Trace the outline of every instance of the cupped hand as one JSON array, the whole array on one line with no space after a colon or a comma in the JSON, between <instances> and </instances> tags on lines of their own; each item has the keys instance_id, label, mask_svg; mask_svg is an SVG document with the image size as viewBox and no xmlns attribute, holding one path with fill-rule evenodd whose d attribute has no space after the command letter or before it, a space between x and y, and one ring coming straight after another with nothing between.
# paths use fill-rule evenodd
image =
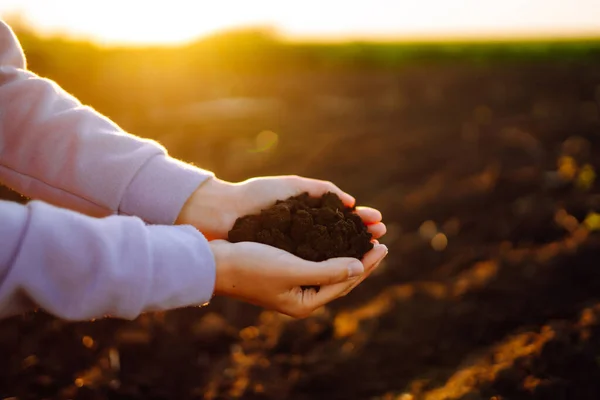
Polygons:
<instances>
[{"instance_id":1,"label":"cupped hand","mask_svg":"<svg viewBox=\"0 0 600 400\"><path fill-rule=\"evenodd\" d=\"M277 311L296 318L302 318L331 301L348 293L374 270L387 253L387 248L383 245L376 243L373 249L365 255L362 261L351 258L335 258L320 262L312 262L304 260L282 250L269 246L253 242L232 243L222 240L210 241L217 267L215 294L239 299L264 308ZM303 286L320 286L320 290L302 289Z\"/></svg>"},{"instance_id":2,"label":"cupped hand","mask_svg":"<svg viewBox=\"0 0 600 400\"><path fill-rule=\"evenodd\" d=\"M193 225L205 235L209 240L220 239L226 239L229 231L233 226L237 218L250 214L255 214L272 205L278 200L283 200L306 192L313 197L318 197L328 192L336 193L347 207L355 206L355 199L330 182L294 176L275 176L254 178L238 183L230 183L216 178L210 179L202 184L187 201L175 223ZM379 211L368 207L357 207L356 212L367 226L374 239L378 239L386 233L386 226L381 222L382 216Z\"/></svg>"}]
</instances>

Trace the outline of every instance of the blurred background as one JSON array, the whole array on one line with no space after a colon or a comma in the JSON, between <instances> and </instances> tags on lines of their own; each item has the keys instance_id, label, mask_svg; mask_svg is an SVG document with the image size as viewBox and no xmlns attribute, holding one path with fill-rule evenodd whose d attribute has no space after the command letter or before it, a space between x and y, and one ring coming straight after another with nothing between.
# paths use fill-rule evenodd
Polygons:
<instances>
[{"instance_id":1,"label":"blurred background","mask_svg":"<svg viewBox=\"0 0 600 400\"><path fill-rule=\"evenodd\" d=\"M294 320L235 301L215 299L210 306L144 315L134 321L104 320L71 324L38 312L0 322L0 397L24 399L236 399L587 399L600 399L600 188L595 174L600 165L600 5L596 0L418 1L252 1L78 1L2 0L0 13L21 39L31 70L51 79L134 134L160 141L174 156L215 172L220 178L235 181L266 174L297 174L334 181L364 204L381 209L388 227L389 256L375 274L355 291L304 320ZM27 201L6 188L0 188L0 198Z\"/></svg>"}]
</instances>

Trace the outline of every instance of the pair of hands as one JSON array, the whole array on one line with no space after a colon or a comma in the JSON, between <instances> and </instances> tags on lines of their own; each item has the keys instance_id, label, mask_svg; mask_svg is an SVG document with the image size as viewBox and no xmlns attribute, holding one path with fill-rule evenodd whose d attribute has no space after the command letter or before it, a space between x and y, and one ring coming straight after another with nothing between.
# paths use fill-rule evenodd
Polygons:
<instances>
[{"instance_id":1,"label":"pair of hands","mask_svg":"<svg viewBox=\"0 0 600 400\"><path fill-rule=\"evenodd\" d=\"M328 192L335 192L347 206L354 206L355 199L329 182L293 176L255 178L235 184L214 178L204 182L188 200L182 209L176 223L196 226L208 239L216 261L216 272L215 295L222 295L235 298L298 318L307 316L316 309L339 297L344 296L369 276L387 254L387 248L376 241L387 232L380 211L366 207L357 207L356 211L373 235L374 248L361 261L351 258L337 258L317 263L304 260L285 251L269 246L253 242L230 243L225 240L236 219L249 214L254 214L282 199L308 192L311 196L318 197ZM318 292L312 289L301 290L301 286L322 286Z\"/></svg>"}]
</instances>

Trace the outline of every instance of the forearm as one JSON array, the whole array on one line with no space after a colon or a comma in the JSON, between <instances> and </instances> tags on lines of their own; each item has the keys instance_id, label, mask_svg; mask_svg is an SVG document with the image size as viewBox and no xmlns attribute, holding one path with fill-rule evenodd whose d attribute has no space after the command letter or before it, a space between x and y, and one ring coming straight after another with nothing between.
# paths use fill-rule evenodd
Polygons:
<instances>
[{"instance_id":1,"label":"forearm","mask_svg":"<svg viewBox=\"0 0 600 400\"><path fill-rule=\"evenodd\" d=\"M115 213L138 216L148 222L159 224L172 224L186 201L201 183L211 177L211 173L180 162L168 156L166 150L157 143L128 134L111 121L78 101L51 81L39 77L25 69L25 59L18 43L9 28L0 21L0 181L28 197L42 199L53 204L96 216L103 216Z\"/></svg>"},{"instance_id":2,"label":"forearm","mask_svg":"<svg viewBox=\"0 0 600 400\"><path fill-rule=\"evenodd\" d=\"M215 281L215 261L207 241L198 231L189 226L147 226L137 217L114 216L98 219L35 201L25 206L0 200L0 240L4 243L0 247L0 317L6 317L39 307L62 318L73 320L84 320L108 315L120 318L132 319L146 311L163 310L206 303L212 298Z\"/></svg>"}]
</instances>

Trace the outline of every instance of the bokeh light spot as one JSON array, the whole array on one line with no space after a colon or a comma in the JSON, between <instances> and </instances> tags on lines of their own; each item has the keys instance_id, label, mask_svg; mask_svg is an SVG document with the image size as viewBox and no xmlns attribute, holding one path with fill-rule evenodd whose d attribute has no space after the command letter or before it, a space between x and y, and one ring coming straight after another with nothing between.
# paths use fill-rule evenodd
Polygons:
<instances>
[{"instance_id":1,"label":"bokeh light spot","mask_svg":"<svg viewBox=\"0 0 600 400\"><path fill-rule=\"evenodd\" d=\"M346 342L342 347L342 352L346 354L350 353L355 349L355 345L354 344L350 342Z\"/></svg>"},{"instance_id":2,"label":"bokeh light spot","mask_svg":"<svg viewBox=\"0 0 600 400\"><path fill-rule=\"evenodd\" d=\"M256 146L255 151L260 152L271 150L277 146L279 139L278 134L272 131L266 130L261 132L256 136L255 143Z\"/></svg>"},{"instance_id":3,"label":"bokeh light spot","mask_svg":"<svg viewBox=\"0 0 600 400\"><path fill-rule=\"evenodd\" d=\"M572 157L566 156L561 156L558 161L558 170L560 177L566 180L573 180L577 172L577 166L576 162Z\"/></svg>"},{"instance_id":4,"label":"bokeh light spot","mask_svg":"<svg viewBox=\"0 0 600 400\"><path fill-rule=\"evenodd\" d=\"M584 221L584 223L588 229L592 231L596 231L600 230L600 214L598 213L592 212L587 215L587 216Z\"/></svg>"},{"instance_id":5,"label":"bokeh light spot","mask_svg":"<svg viewBox=\"0 0 600 400\"><path fill-rule=\"evenodd\" d=\"M256 338L260 334L259 329L255 326L250 326L245 328L240 331L240 337L244 340L251 340Z\"/></svg>"},{"instance_id":6,"label":"bokeh light spot","mask_svg":"<svg viewBox=\"0 0 600 400\"><path fill-rule=\"evenodd\" d=\"M341 314L336 317L334 322L335 332L335 337L340 338L349 336L353 334L357 331L358 327L358 322L359 322L356 318L352 318L352 316L348 314Z\"/></svg>"},{"instance_id":7,"label":"bokeh light spot","mask_svg":"<svg viewBox=\"0 0 600 400\"><path fill-rule=\"evenodd\" d=\"M448 244L448 240L445 234L441 233L438 233L432 238L431 243L432 248L437 251L441 251L445 250Z\"/></svg>"},{"instance_id":8,"label":"bokeh light spot","mask_svg":"<svg viewBox=\"0 0 600 400\"><path fill-rule=\"evenodd\" d=\"M583 190L589 190L593 186L596 176L594 168L589 164L585 164L581 169L578 175L577 174L576 185L577 187Z\"/></svg>"},{"instance_id":9,"label":"bokeh light spot","mask_svg":"<svg viewBox=\"0 0 600 400\"><path fill-rule=\"evenodd\" d=\"M22 364L22 368L25 369L38 364L39 360L36 355L30 355L23 360Z\"/></svg>"},{"instance_id":10,"label":"bokeh light spot","mask_svg":"<svg viewBox=\"0 0 600 400\"><path fill-rule=\"evenodd\" d=\"M554 219L557 225L558 225L570 232L574 232L579 226L579 221L573 216L567 213L565 209L561 209L556 212Z\"/></svg>"},{"instance_id":11,"label":"bokeh light spot","mask_svg":"<svg viewBox=\"0 0 600 400\"><path fill-rule=\"evenodd\" d=\"M430 220L429 220L422 223L419 229L419 233L422 238L426 240L430 240L434 238L434 237L438 232L437 226L435 222Z\"/></svg>"},{"instance_id":12,"label":"bokeh light spot","mask_svg":"<svg viewBox=\"0 0 600 400\"><path fill-rule=\"evenodd\" d=\"M94 344L94 340L89 336L84 336L82 339L82 344L87 348L92 348Z\"/></svg>"},{"instance_id":13,"label":"bokeh light spot","mask_svg":"<svg viewBox=\"0 0 600 400\"><path fill-rule=\"evenodd\" d=\"M119 371L120 369L120 355L117 349L115 348L110 348L108 353L108 357L111 369L115 371Z\"/></svg>"}]
</instances>

